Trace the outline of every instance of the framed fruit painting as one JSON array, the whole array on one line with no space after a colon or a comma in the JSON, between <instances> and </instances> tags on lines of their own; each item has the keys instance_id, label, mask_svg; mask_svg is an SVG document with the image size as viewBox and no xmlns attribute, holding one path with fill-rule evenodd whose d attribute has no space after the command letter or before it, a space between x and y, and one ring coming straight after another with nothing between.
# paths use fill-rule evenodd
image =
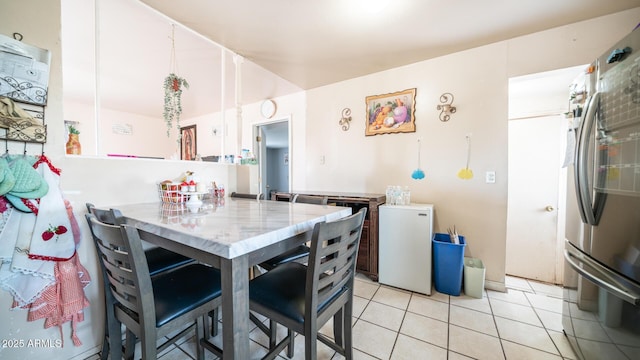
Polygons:
<instances>
[{"instance_id":1,"label":"framed fruit painting","mask_svg":"<svg viewBox=\"0 0 640 360\"><path fill-rule=\"evenodd\" d=\"M369 136L381 134L415 132L415 105L416 89L413 88L402 91L380 95L370 96L366 96L366 115L365 136Z\"/></svg>"}]
</instances>

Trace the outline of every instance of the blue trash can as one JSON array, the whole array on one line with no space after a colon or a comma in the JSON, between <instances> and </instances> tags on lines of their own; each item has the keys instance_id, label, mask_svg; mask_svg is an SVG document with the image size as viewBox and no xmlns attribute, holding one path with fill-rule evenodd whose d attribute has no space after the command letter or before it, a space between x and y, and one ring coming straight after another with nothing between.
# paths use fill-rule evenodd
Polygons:
<instances>
[{"instance_id":1,"label":"blue trash can","mask_svg":"<svg viewBox=\"0 0 640 360\"><path fill-rule=\"evenodd\" d=\"M433 256L434 278L435 288L438 292L456 296L460 295L463 277L465 241L463 236L459 235L460 244L452 244L449 234L439 233L435 233L433 240Z\"/></svg>"}]
</instances>

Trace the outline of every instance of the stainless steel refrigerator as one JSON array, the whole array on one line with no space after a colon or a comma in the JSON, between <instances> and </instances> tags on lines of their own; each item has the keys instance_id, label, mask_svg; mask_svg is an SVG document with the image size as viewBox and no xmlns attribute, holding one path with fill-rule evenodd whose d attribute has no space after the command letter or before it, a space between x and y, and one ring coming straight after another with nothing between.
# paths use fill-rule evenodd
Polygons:
<instances>
[{"instance_id":1,"label":"stainless steel refrigerator","mask_svg":"<svg viewBox=\"0 0 640 360\"><path fill-rule=\"evenodd\" d=\"M640 359L640 28L634 31L601 56L588 68L583 90L577 95L584 95L584 106L576 112L580 117L576 140L574 170L577 206L583 224L578 235L565 242L565 269L563 315L563 329L579 359Z\"/></svg>"}]
</instances>

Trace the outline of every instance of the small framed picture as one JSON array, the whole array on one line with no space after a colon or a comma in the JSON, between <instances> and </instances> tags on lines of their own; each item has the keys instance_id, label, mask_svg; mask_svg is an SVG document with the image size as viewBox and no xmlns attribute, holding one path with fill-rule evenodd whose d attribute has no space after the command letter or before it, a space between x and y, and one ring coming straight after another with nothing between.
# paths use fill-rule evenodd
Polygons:
<instances>
[{"instance_id":1,"label":"small framed picture","mask_svg":"<svg viewBox=\"0 0 640 360\"><path fill-rule=\"evenodd\" d=\"M416 88L387 94L371 96L366 97L366 117L365 136L370 136L379 134L412 132L416 132L415 121L415 104Z\"/></svg>"},{"instance_id":2,"label":"small framed picture","mask_svg":"<svg viewBox=\"0 0 640 360\"><path fill-rule=\"evenodd\" d=\"M191 125L189 126L181 127L180 131L181 139L181 160L195 160L197 152L197 138L196 125Z\"/></svg>"}]
</instances>

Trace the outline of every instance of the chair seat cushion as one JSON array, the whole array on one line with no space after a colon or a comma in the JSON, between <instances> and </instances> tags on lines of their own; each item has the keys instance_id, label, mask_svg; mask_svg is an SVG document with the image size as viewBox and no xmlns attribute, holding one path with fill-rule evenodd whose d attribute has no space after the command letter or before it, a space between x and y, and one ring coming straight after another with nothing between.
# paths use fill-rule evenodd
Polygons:
<instances>
[{"instance_id":1,"label":"chair seat cushion","mask_svg":"<svg viewBox=\"0 0 640 360\"><path fill-rule=\"evenodd\" d=\"M161 273L152 279L154 298L155 296L156 326L160 327L175 318L204 304L221 295L221 282L219 270L202 264L193 264L170 271Z\"/></svg>"},{"instance_id":2,"label":"chair seat cushion","mask_svg":"<svg viewBox=\"0 0 640 360\"><path fill-rule=\"evenodd\" d=\"M305 308L305 291L307 271L307 266L294 262L290 262L281 265L270 271L250 281L250 306L258 305L271 311L279 314L301 324L304 322ZM322 312L325 306L329 304L342 291L337 291L334 295L328 298L322 303L318 304L318 313Z\"/></svg>"},{"instance_id":3,"label":"chair seat cushion","mask_svg":"<svg viewBox=\"0 0 640 360\"><path fill-rule=\"evenodd\" d=\"M147 260L150 275L153 276L161 272L169 270L189 263L196 260L160 247L155 247L145 250L145 256Z\"/></svg>"},{"instance_id":4,"label":"chair seat cushion","mask_svg":"<svg viewBox=\"0 0 640 360\"><path fill-rule=\"evenodd\" d=\"M309 247L305 245L300 245L293 249L281 254L266 261L259 265L266 269L270 270L274 268L279 265L293 261L295 261L308 256L310 251Z\"/></svg>"},{"instance_id":5,"label":"chair seat cushion","mask_svg":"<svg viewBox=\"0 0 640 360\"><path fill-rule=\"evenodd\" d=\"M305 297L305 290L307 267L302 264L294 262L290 262L281 265L250 281L249 295L251 304L258 304L263 307L267 308L299 323L303 323L304 319Z\"/></svg>"}]
</instances>

